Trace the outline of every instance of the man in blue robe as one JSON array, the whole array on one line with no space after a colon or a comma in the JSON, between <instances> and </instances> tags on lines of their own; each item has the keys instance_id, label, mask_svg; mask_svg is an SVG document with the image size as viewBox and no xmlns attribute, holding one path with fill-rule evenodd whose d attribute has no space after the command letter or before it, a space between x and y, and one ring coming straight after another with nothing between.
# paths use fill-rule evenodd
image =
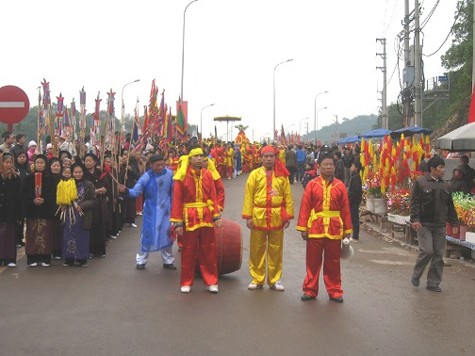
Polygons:
<instances>
[{"instance_id":1,"label":"man in blue robe","mask_svg":"<svg viewBox=\"0 0 475 356\"><path fill-rule=\"evenodd\" d=\"M150 168L140 178L133 188L128 188L123 185L119 185L119 191L127 194L127 197L136 198L143 193L144 204L143 209L143 221L141 234L140 247L136 256L136 268L142 270L145 268L150 252L160 251L164 268L175 270L174 259L172 252L173 241L170 236L171 223L170 222L170 215L173 187L173 172L165 167L165 158L160 154L156 154L149 157Z\"/></svg>"}]
</instances>

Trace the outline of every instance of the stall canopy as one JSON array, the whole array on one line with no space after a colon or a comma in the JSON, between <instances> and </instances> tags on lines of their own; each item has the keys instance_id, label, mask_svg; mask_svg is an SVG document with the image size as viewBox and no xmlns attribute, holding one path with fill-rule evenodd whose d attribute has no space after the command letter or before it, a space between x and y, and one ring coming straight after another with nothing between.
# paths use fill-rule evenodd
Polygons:
<instances>
[{"instance_id":1,"label":"stall canopy","mask_svg":"<svg viewBox=\"0 0 475 356\"><path fill-rule=\"evenodd\" d=\"M357 135L353 136L351 136L341 139L338 141L337 142L338 145L354 143L359 142L361 140L359 136Z\"/></svg>"},{"instance_id":2,"label":"stall canopy","mask_svg":"<svg viewBox=\"0 0 475 356\"><path fill-rule=\"evenodd\" d=\"M424 134L426 135L431 133L432 131L431 129L415 126L411 126L409 127L405 127L391 132L391 137L395 138L399 138L403 133L404 135L405 136L411 136L415 134Z\"/></svg>"},{"instance_id":3,"label":"stall canopy","mask_svg":"<svg viewBox=\"0 0 475 356\"><path fill-rule=\"evenodd\" d=\"M364 138L381 138L387 135L391 134L392 131L390 130L379 128L370 131L364 134L359 135Z\"/></svg>"},{"instance_id":4,"label":"stall canopy","mask_svg":"<svg viewBox=\"0 0 475 356\"><path fill-rule=\"evenodd\" d=\"M436 146L441 149L449 150L454 151L475 151L475 122L472 122L456 129L441 137L437 139Z\"/></svg>"}]
</instances>

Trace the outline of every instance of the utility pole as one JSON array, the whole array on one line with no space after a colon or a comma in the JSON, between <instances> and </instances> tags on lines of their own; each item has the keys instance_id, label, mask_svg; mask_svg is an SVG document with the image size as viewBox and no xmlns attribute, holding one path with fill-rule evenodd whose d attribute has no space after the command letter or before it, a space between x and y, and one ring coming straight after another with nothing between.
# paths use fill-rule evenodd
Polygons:
<instances>
[{"instance_id":1,"label":"utility pole","mask_svg":"<svg viewBox=\"0 0 475 356\"><path fill-rule=\"evenodd\" d=\"M401 93L402 102L403 108L403 127L409 126L410 118L412 116L411 112L412 94L411 88L414 82L414 68L412 65L410 55L409 37L410 29L409 24L410 26L409 0L405 0L404 30L403 29L404 37L403 41L404 47L404 71L403 75L404 87Z\"/></svg>"},{"instance_id":2,"label":"utility pole","mask_svg":"<svg viewBox=\"0 0 475 356\"><path fill-rule=\"evenodd\" d=\"M414 67L415 71L414 82L415 104L414 117L414 121L413 123L415 126L422 127L422 100L421 59L421 54L422 52L420 42L420 21L419 4L419 0L415 0L414 21L415 19L414 54Z\"/></svg>"},{"instance_id":3,"label":"utility pole","mask_svg":"<svg viewBox=\"0 0 475 356\"><path fill-rule=\"evenodd\" d=\"M381 93L382 95L382 128L387 129L389 128L388 118L387 99L387 73L386 56L387 58L386 51L386 38L378 38L375 40L383 45L383 53L376 53L377 56L381 56L383 60L383 67L375 67L381 70L383 74L383 88Z\"/></svg>"}]
</instances>

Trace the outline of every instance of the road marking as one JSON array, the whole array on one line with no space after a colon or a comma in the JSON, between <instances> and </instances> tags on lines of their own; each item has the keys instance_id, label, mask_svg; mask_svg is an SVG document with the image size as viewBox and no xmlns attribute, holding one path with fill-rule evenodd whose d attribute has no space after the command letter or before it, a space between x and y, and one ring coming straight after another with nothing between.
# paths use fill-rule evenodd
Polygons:
<instances>
[{"instance_id":1,"label":"road marking","mask_svg":"<svg viewBox=\"0 0 475 356\"><path fill-rule=\"evenodd\" d=\"M368 260L371 262L376 263L374 264L387 265L406 266L411 266L414 264L410 262L393 261L385 260Z\"/></svg>"}]
</instances>

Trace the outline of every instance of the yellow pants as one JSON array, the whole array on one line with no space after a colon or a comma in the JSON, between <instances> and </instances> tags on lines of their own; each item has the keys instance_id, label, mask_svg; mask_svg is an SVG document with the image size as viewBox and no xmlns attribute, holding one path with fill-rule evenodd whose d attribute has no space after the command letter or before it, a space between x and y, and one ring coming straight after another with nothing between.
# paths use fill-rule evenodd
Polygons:
<instances>
[{"instance_id":1,"label":"yellow pants","mask_svg":"<svg viewBox=\"0 0 475 356\"><path fill-rule=\"evenodd\" d=\"M260 285L264 285L266 278L266 266L267 268L267 282L269 286L271 286L281 279L283 263L283 238L284 234L283 229L272 231L265 231L253 229L252 228L250 238L250 258L249 265L250 273L253 279L252 283Z\"/></svg>"}]
</instances>

